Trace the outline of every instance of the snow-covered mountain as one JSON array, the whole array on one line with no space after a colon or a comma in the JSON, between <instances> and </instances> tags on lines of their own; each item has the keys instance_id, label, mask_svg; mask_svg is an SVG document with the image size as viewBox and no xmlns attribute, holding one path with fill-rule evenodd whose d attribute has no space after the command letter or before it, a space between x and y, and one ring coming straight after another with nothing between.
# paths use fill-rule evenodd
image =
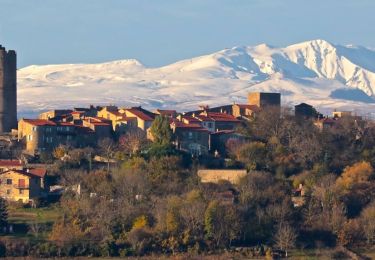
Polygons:
<instances>
[{"instance_id":1,"label":"snow-covered mountain","mask_svg":"<svg viewBox=\"0 0 375 260\"><path fill-rule=\"evenodd\" d=\"M42 110L94 104L115 104L121 106L143 105L148 108L174 108L180 111L194 109L203 104L214 106L236 102L241 103L246 102L247 93L253 91L282 92L282 103L289 105L304 102L314 105L325 112L334 109L346 109L364 113L375 111L375 51L363 47L335 45L323 40L314 40L293 45L283 48L276 48L264 44L252 47L236 47L211 54L181 61L160 68L147 68L136 60L124 60L98 64L74 64L35 66L24 67L18 71L18 87L19 112L21 116L34 114Z\"/></svg>"}]
</instances>

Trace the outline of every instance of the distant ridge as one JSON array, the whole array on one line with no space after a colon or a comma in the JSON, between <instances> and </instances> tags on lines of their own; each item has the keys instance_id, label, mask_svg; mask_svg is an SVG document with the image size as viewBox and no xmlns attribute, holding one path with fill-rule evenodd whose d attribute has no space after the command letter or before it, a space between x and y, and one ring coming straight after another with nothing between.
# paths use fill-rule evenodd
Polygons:
<instances>
[{"instance_id":1,"label":"distant ridge","mask_svg":"<svg viewBox=\"0 0 375 260\"><path fill-rule=\"evenodd\" d=\"M236 102L246 102L246 94L251 91L281 92L283 104L291 105L301 102L307 102L323 110L338 109L359 110L364 112L375 111L375 51L364 47L335 45L324 40L319 39L295 44L282 48L273 47L266 44L230 48L207 55L184 60L158 68L148 68L138 61L133 59L115 61L98 64L77 64L34 66L23 68L18 71L19 99L19 114L32 113L57 107L70 107L76 105L102 104L141 105L151 108L173 108L179 110L195 109L199 104L218 105Z\"/></svg>"}]
</instances>

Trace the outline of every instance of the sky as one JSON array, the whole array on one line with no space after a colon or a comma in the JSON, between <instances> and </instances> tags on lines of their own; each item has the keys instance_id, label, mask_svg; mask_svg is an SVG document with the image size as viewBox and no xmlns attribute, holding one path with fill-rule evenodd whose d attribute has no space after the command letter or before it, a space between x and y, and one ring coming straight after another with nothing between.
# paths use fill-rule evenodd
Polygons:
<instances>
[{"instance_id":1,"label":"sky","mask_svg":"<svg viewBox=\"0 0 375 260\"><path fill-rule=\"evenodd\" d=\"M153 67L166 65L182 59L189 58L236 46L253 45L264 43L275 46L282 46L313 39L323 39L333 43L362 45L375 48L375 0L369 0L159 0L0 0L0 44L9 49L15 49L18 54L18 67L22 67L35 64L94 63L131 58L135 58L147 66Z\"/></svg>"}]
</instances>

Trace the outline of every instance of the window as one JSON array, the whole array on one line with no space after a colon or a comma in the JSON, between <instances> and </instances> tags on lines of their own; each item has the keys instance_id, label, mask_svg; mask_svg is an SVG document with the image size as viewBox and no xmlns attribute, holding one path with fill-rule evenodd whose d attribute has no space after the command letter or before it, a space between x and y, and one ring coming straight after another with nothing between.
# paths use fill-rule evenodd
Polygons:
<instances>
[{"instance_id":1,"label":"window","mask_svg":"<svg viewBox=\"0 0 375 260\"><path fill-rule=\"evenodd\" d=\"M66 131L69 132L70 131L70 127L68 126L66 126Z\"/></svg>"},{"instance_id":2,"label":"window","mask_svg":"<svg viewBox=\"0 0 375 260\"><path fill-rule=\"evenodd\" d=\"M52 128L51 127L47 127L46 130L46 132L52 132Z\"/></svg>"},{"instance_id":3,"label":"window","mask_svg":"<svg viewBox=\"0 0 375 260\"><path fill-rule=\"evenodd\" d=\"M28 141L32 141L33 140L33 136L32 135L28 135L27 138Z\"/></svg>"},{"instance_id":4,"label":"window","mask_svg":"<svg viewBox=\"0 0 375 260\"><path fill-rule=\"evenodd\" d=\"M191 139L193 138L193 133L192 132L188 132L188 138Z\"/></svg>"},{"instance_id":5,"label":"window","mask_svg":"<svg viewBox=\"0 0 375 260\"><path fill-rule=\"evenodd\" d=\"M36 132L35 131L38 129L36 128L38 127L34 126L32 127L32 131Z\"/></svg>"},{"instance_id":6,"label":"window","mask_svg":"<svg viewBox=\"0 0 375 260\"><path fill-rule=\"evenodd\" d=\"M53 142L53 138L51 137L46 137L47 144L48 143L52 143Z\"/></svg>"},{"instance_id":7,"label":"window","mask_svg":"<svg viewBox=\"0 0 375 260\"><path fill-rule=\"evenodd\" d=\"M210 123L212 122L208 123L208 127L211 128L212 128L212 123Z\"/></svg>"},{"instance_id":8,"label":"window","mask_svg":"<svg viewBox=\"0 0 375 260\"><path fill-rule=\"evenodd\" d=\"M23 189L19 189L19 194L24 194L24 190Z\"/></svg>"},{"instance_id":9,"label":"window","mask_svg":"<svg viewBox=\"0 0 375 260\"><path fill-rule=\"evenodd\" d=\"M7 185L11 185L12 183L12 179L7 179L6 182Z\"/></svg>"},{"instance_id":10,"label":"window","mask_svg":"<svg viewBox=\"0 0 375 260\"><path fill-rule=\"evenodd\" d=\"M8 189L6 192L8 195L11 194L11 190Z\"/></svg>"}]
</instances>

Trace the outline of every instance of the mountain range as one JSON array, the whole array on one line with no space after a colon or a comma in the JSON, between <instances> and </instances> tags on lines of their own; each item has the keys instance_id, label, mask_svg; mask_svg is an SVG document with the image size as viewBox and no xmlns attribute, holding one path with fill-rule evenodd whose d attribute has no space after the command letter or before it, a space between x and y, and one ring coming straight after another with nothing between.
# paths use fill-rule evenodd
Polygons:
<instances>
[{"instance_id":1,"label":"mountain range","mask_svg":"<svg viewBox=\"0 0 375 260\"><path fill-rule=\"evenodd\" d=\"M33 116L41 111L56 108L67 108L75 106L102 105L115 104L119 106L136 106L141 105L148 109L159 108L176 109L180 111L195 109L200 105L215 106L234 103L246 103L247 93L253 91L278 92L282 93L282 104L290 106L303 102L316 106L318 110L328 113L334 109L349 110L364 114L372 113L375 109L375 50L359 46L345 46L333 44L323 40L314 40L279 48L263 44L255 46L245 46L226 49L207 55L184 60L162 67L147 67L137 60L129 59L97 64L73 64L30 66L18 70L18 104L19 116Z\"/></svg>"}]
</instances>

